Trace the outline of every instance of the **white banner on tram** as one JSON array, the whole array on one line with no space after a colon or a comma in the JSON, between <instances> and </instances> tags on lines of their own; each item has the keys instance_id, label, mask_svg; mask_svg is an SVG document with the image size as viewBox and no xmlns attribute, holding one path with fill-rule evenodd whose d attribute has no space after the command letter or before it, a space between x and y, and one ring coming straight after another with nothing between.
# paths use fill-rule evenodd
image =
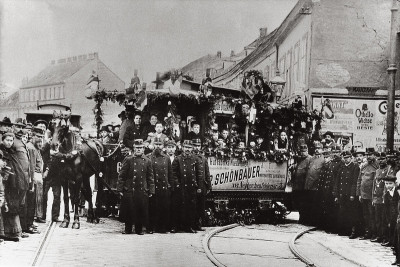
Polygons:
<instances>
[{"instance_id":1,"label":"white banner on tram","mask_svg":"<svg viewBox=\"0 0 400 267\"><path fill-rule=\"evenodd\" d=\"M286 185L287 163L278 164L268 161L258 161L250 160L245 164L239 159L234 158L227 160L218 159L213 157L208 159L211 178L212 189L216 191L282 191L284 190Z\"/></svg>"}]
</instances>

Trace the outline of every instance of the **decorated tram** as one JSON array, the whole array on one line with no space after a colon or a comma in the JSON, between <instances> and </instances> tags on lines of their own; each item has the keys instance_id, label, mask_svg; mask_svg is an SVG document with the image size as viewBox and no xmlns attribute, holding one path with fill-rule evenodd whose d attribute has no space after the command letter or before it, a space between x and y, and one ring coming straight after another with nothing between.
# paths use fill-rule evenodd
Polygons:
<instances>
[{"instance_id":1,"label":"decorated tram","mask_svg":"<svg viewBox=\"0 0 400 267\"><path fill-rule=\"evenodd\" d=\"M209 224L220 224L235 221L250 223L256 219L263 220L278 220L284 218L290 211L290 167L294 162L299 145L312 139L312 133L319 131L321 116L316 112L310 112L302 105L301 100L285 105L277 103L276 91L272 90L263 80L259 71L246 72L241 91L213 86L210 79L206 79L200 84L187 79L176 80L172 72L161 89L147 89L134 79L124 95L111 91L87 89L87 97L95 100L95 121L99 131L102 123L101 103L105 100L119 101L119 103L134 105L141 113L143 122L149 121L152 114L156 114L158 120L164 122L166 135L177 142L179 151L182 139L173 137L177 131L185 133L192 131L194 121L200 126L203 152L208 158L212 190L208 195L207 212L209 216ZM109 145L104 172L104 181L109 189L115 188L119 169L124 158L117 146Z\"/></svg>"}]
</instances>

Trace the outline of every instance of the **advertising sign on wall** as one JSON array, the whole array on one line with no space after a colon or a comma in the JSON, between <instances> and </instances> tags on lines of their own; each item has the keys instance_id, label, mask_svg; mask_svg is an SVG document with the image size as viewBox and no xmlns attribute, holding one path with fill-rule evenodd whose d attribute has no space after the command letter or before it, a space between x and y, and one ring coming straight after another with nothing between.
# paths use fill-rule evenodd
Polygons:
<instances>
[{"instance_id":1,"label":"advertising sign on wall","mask_svg":"<svg viewBox=\"0 0 400 267\"><path fill-rule=\"evenodd\" d=\"M258 161L250 160L246 163L245 163L238 159L234 158L227 160L218 159L213 157L208 158L212 186L212 190L219 191L283 191L286 185L287 163L277 164L273 162L265 161Z\"/></svg>"},{"instance_id":2,"label":"advertising sign on wall","mask_svg":"<svg viewBox=\"0 0 400 267\"><path fill-rule=\"evenodd\" d=\"M386 128L387 106L387 101L384 99L361 99L313 97L313 109L321 110L324 117L324 119L321 125L322 129L322 133L329 131L339 134L348 134L353 136L353 142L361 142L364 147L376 147L378 151L384 151L386 146ZM394 145L397 150L400 146L400 135L398 127L398 123L400 111L400 101L396 101L395 106L395 120L394 124L395 132L395 136ZM328 108L325 104L328 98L330 104ZM328 112L323 111L327 108ZM326 115L330 113L330 117Z\"/></svg>"}]
</instances>

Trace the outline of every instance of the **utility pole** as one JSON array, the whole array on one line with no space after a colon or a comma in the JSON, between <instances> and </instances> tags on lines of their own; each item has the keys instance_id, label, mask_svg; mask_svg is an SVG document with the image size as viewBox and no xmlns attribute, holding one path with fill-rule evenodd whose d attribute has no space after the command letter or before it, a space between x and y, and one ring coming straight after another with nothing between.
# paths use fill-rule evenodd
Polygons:
<instances>
[{"instance_id":1,"label":"utility pole","mask_svg":"<svg viewBox=\"0 0 400 267\"><path fill-rule=\"evenodd\" d=\"M390 51L389 66L387 70L389 77L389 83L387 99L387 134L387 139L386 148L387 152L393 152L394 146L394 124L395 100L395 92L396 86L395 82L397 69L396 62L397 38L397 32L398 20L397 22L398 9L397 0L393 0L391 11L391 20L390 43Z\"/></svg>"}]
</instances>

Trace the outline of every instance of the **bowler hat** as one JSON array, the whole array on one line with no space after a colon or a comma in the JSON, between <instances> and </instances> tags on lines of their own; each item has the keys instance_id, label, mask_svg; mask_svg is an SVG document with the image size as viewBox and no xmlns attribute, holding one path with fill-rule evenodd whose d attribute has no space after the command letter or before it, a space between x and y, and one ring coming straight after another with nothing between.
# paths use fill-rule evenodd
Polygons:
<instances>
[{"instance_id":1,"label":"bowler hat","mask_svg":"<svg viewBox=\"0 0 400 267\"><path fill-rule=\"evenodd\" d=\"M396 176L394 175L388 175L383 178L384 181L388 181L395 182L396 180Z\"/></svg>"},{"instance_id":2,"label":"bowler hat","mask_svg":"<svg viewBox=\"0 0 400 267\"><path fill-rule=\"evenodd\" d=\"M135 147L139 147L137 148L141 147L144 147L143 139L135 139L133 145Z\"/></svg>"},{"instance_id":3,"label":"bowler hat","mask_svg":"<svg viewBox=\"0 0 400 267\"><path fill-rule=\"evenodd\" d=\"M12 126L11 120L7 117L4 117L2 121L1 122L2 125L11 126Z\"/></svg>"},{"instance_id":4,"label":"bowler hat","mask_svg":"<svg viewBox=\"0 0 400 267\"><path fill-rule=\"evenodd\" d=\"M324 133L323 136L325 139L328 134L331 138L334 138L334 136L332 132L330 131L328 131Z\"/></svg>"},{"instance_id":5,"label":"bowler hat","mask_svg":"<svg viewBox=\"0 0 400 267\"><path fill-rule=\"evenodd\" d=\"M343 151L341 155L342 155L343 158L347 158L352 156L351 152L349 151Z\"/></svg>"},{"instance_id":6,"label":"bowler hat","mask_svg":"<svg viewBox=\"0 0 400 267\"><path fill-rule=\"evenodd\" d=\"M155 137L154 140L154 144L163 144L164 143L162 139L158 137Z\"/></svg>"},{"instance_id":7,"label":"bowler hat","mask_svg":"<svg viewBox=\"0 0 400 267\"><path fill-rule=\"evenodd\" d=\"M201 145L201 140L199 139L193 139L192 141L192 145Z\"/></svg>"},{"instance_id":8,"label":"bowler hat","mask_svg":"<svg viewBox=\"0 0 400 267\"><path fill-rule=\"evenodd\" d=\"M192 144L190 140L184 140L183 145L184 146L188 147L192 147Z\"/></svg>"},{"instance_id":9,"label":"bowler hat","mask_svg":"<svg viewBox=\"0 0 400 267\"><path fill-rule=\"evenodd\" d=\"M21 118L17 118L15 121L14 125L21 126L19 127L24 127L27 126L23 123L23 119Z\"/></svg>"}]
</instances>

